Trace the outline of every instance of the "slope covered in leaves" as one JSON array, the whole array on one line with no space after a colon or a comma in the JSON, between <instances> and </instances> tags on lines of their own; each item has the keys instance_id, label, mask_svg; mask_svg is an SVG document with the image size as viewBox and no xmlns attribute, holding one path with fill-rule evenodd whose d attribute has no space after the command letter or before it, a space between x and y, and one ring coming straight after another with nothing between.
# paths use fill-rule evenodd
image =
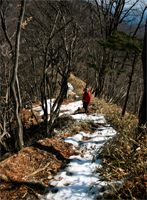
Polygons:
<instances>
[{"instance_id":1,"label":"slope covered in leaves","mask_svg":"<svg viewBox=\"0 0 147 200\"><path fill-rule=\"evenodd\" d=\"M26 199L30 195L33 200L36 196L36 192L40 193L44 192L49 180L51 179L54 174L56 174L59 169L65 165L67 161L69 156L75 154L71 147L71 145L66 143L62 140L60 136L57 136L50 139L48 138L38 141L31 146L24 148L19 152L8 158L0 163L0 177L1 181L0 190L0 199L4 200L9 199Z\"/></svg>"}]
</instances>

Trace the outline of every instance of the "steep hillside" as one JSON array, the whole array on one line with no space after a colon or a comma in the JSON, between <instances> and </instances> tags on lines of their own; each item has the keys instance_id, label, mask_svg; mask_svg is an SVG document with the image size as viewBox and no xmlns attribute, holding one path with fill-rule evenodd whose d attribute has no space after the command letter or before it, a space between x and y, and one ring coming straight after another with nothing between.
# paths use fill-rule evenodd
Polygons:
<instances>
[{"instance_id":1,"label":"steep hillside","mask_svg":"<svg viewBox=\"0 0 147 200\"><path fill-rule=\"evenodd\" d=\"M57 172L68 163L69 156L78 154L79 152L72 151L71 145L66 143L63 141L65 137L72 136L80 132L92 133L98 126L101 130L101 124L96 126L93 122L76 122L69 116L66 113L65 116L59 118L56 123L55 128L54 136L36 141L31 146L26 147L16 154L5 160L0 163L0 176L1 182L0 191L0 198L3 200L9 200L9 198L17 200L30 198L33 199L40 199L40 194L43 194L47 188L49 179L52 179ZM99 115L104 115L110 124L117 130L118 134L117 136L110 140L101 148L96 157L101 158L103 162L103 167L98 169L98 173L100 173L103 179L110 183L109 189L107 188L104 189L103 199L116 199L119 197L120 199L129 198L144 199L145 197L146 178L145 169L145 151L146 147L145 136L141 135L138 135L137 129L138 120L134 115L127 113L123 119L121 116L121 108L116 105L108 103L102 99L94 98L89 108L90 114ZM73 75L72 74L68 81L73 84L75 91L78 95L81 95L84 87L85 83ZM36 135L40 134L38 131L44 130L40 128L35 133ZM122 182L118 187L118 181ZM111 184L115 179L115 184ZM86 142L89 139L85 137ZM65 101L65 105L69 102ZM32 133L30 130L30 137Z\"/></svg>"}]
</instances>

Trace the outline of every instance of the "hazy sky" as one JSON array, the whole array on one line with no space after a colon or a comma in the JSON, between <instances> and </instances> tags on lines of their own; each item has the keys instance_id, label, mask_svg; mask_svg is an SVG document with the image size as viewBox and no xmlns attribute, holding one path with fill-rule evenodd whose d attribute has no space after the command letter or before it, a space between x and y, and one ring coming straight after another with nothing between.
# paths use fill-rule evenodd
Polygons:
<instances>
[{"instance_id":1,"label":"hazy sky","mask_svg":"<svg viewBox=\"0 0 147 200\"><path fill-rule=\"evenodd\" d=\"M144 9L145 6L147 6L147 0L126 0L126 6L130 6L128 7L132 6L135 2L137 2L135 6L134 5L135 8Z\"/></svg>"},{"instance_id":2,"label":"hazy sky","mask_svg":"<svg viewBox=\"0 0 147 200\"><path fill-rule=\"evenodd\" d=\"M137 0L126 0L126 7L128 7L128 8L134 4L136 2L137 2L134 7L133 10L135 10L131 12L135 14L133 15L136 15L137 18L137 16L140 17L145 7L147 7L147 0L138 0L138 3ZM145 20L147 16L147 8L146 11L144 15Z\"/></svg>"}]
</instances>

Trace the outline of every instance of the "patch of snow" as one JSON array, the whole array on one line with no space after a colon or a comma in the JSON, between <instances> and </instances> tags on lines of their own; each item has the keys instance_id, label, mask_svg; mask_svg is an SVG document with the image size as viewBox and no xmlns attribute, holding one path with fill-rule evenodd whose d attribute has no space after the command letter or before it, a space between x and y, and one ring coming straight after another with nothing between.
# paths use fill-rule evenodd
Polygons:
<instances>
[{"instance_id":1,"label":"patch of snow","mask_svg":"<svg viewBox=\"0 0 147 200\"><path fill-rule=\"evenodd\" d=\"M71 115L72 117L73 118L80 121L93 121L95 123L101 124L105 124L106 122L106 121L103 115L94 115L96 114L92 115L88 115L84 113L85 114L81 114Z\"/></svg>"},{"instance_id":2,"label":"patch of snow","mask_svg":"<svg viewBox=\"0 0 147 200\"><path fill-rule=\"evenodd\" d=\"M79 132L79 133L71 137L65 138L65 141L72 144L74 149L78 149L79 155L74 155L69 158L70 162L68 163L67 167L57 174L49 183L50 186L49 191L46 195L42 196L42 199L49 200L97 200L97 195L101 195L101 188L107 185L107 183L101 180L99 174L96 170L101 167L101 160L97 158L98 151L107 140L112 137L116 135L116 132L110 125L106 124L106 121L103 115L96 115L76 114L72 115L72 113L76 111L78 107L82 106L82 101L76 101L78 102L73 102L66 105L62 105L61 110L67 114L70 114L74 119L79 120L92 121L96 124L101 124L101 127L96 128L92 134L90 133Z\"/></svg>"},{"instance_id":3,"label":"patch of snow","mask_svg":"<svg viewBox=\"0 0 147 200\"><path fill-rule=\"evenodd\" d=\"M73 91L74 89L73 85L72 84L68 82L67 86L68 84L68 90Z\"/></svg>"},{"instance_id":4,"label":"patch of snow","mask_svg":"<svg viewBox=\"0 0 147 200\"><path fill-rule=\"evenodd\" d=\"M64 112L64 114L69 114L70 115L74 113L78 108L82 107L82 101L81 100L79 101L71 102L71 103L64 105L61 106L60 111Z\"/></svg>"},{"instance_id":5,"label":"patch of snow","mask_svg":"<svg viewBox=\"0 0 147 200\"><path fill-rule=\"evenodd\" d=\"M36 106L32 108L32 110L38 112L38 113L41 117L44 113L42 107L43 106ZM52 106L55 99L49 99L48 98L47 103L48 114L50 114L51 106Z\"/></svg>"}]
</instances>

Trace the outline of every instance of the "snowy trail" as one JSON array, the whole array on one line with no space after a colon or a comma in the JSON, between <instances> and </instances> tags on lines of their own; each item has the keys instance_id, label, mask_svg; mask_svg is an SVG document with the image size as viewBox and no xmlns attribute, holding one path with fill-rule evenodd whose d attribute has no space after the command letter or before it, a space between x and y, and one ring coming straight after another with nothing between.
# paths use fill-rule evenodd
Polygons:
<instances>
[{"instance_id":1,"label":"snowy trail","mask_svg":"<svg viewBox=\"0 0 147 200\"><path fill-rule=\"evenodd\" d=\"M103 181L101 181L99 175L96 171L97 168L101 167L101 160L97 159L97 153L100 148L108 139L116 134L116 131L106 123L104 116L100 115L94 115L78 114L72 115L73 111L77 109L77 105L79 108L81 105L81 101L77 101L79 102L72 103L62 107L62 111L66 110L66 113L70 114L74 119L79 120L90 120L97 124L103 124L103 126L97 129L91 134L80 132L72 137L69 137L64 140L67 142L73 144L73 148L79 152L79 155L75 155L70 157L70 161L65 169L59 172L49 183L52 187L46 195L42 196L41 200L95 200L99 191L103 186L107 184Z\"/></svg>"}]
</instances>

